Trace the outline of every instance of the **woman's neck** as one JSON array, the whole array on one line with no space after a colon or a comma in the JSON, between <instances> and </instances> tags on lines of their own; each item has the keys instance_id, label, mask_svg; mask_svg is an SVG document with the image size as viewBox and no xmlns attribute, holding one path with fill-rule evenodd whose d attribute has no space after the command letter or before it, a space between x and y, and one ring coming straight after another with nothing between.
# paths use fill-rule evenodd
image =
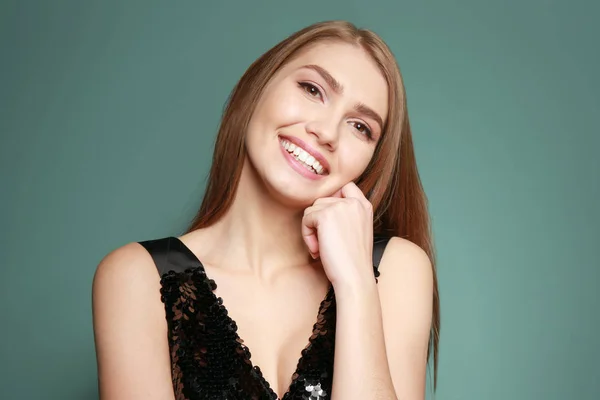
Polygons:
<instances>
[{"instance_id":1,"label":"woman's neck","mask_svg":"<svg viewBox=\"0 0 600 400\"><path fill-rule=\"evenodd\" d=\"M215 224L198 232L203 243L201 253L207 262L224 267L250 269L258 275L265 275L281 268L307 265L310 259L301 235L301 223L303 210L286 207L271 196L262 182L259 182L251 166L245 163L233 203L224 216Z\"/></svg>"}]
</instances>

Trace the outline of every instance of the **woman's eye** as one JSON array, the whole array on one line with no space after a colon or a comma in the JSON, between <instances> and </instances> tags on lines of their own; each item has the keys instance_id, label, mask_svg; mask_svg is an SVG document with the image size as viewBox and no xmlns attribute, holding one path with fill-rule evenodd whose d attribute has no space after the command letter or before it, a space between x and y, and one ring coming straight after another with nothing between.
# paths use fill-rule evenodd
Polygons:
<instances>
[{"instance_id":1,"label":"woman's eye","mask_svg":"<svg viewBox=\"0 0 600 400\"><path fill-rule=\"evenodd\" d=\"M354 128L363 134L370 138L372 137L372 133L371 131L366 124L356 121L358 122L353 122Z\"/></svg>"},{"instance_id":2,"label":"woman's eye","mask_svg":"<svg viewBox=\"0 0 600 400\"><path fill-rule=\"evenodd\" d=\"M309 83L304 82L300 82L299 84L303 89L306 92L311 96L314 97L321 97L321 93L317 87Z\"/></svg>"}]
</instances>

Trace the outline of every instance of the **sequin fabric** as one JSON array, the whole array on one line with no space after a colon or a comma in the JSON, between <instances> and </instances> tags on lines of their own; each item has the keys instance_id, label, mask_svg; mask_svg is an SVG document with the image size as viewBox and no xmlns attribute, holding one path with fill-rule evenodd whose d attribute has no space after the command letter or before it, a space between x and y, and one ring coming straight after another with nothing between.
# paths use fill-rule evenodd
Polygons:
<instances>
[{"instance_id":1,"label":"sequin fabric","mask_svg":"<svg viewBox=\"0 0 600 400\"><path fill-rule=\"evenodd\" d=\"M222 299L214 293L217 287L216 282L208 277L202 265L182 243L174 238L142 242L151 253L161 272L161 299L165 306L171 362L172 382L176 400L264 400L277 400L277 395L263 376L259 367L252 364L250 351L238 335L236 322L230 317ZM325 299L321 302L311 336L302 352L288 389L281 400L330 400L332 386L336 320L334 291L331 285ZM178 268L170 269L169 260L178 260ZM380 274L374 267L375 276Z\"/></svg>"},{"instance_id":2,"label":"sequin fabric","mask_svg":"<svg viewBox=\"0 0 600 400\"><path fill-rule=\"evenodd\" d=\"M177 400L224 399L232 400L243 399L278 399L276 395L262 375L259 367L252 365L250 352L238 335L236 323L230 318L221 298L217 298L213 292L216 288L215 282L207 277L203 268L199 267L181 273L169 272L161 278L161 298L166 308L172 364L172 380ZM326 400L331 390L335 331L335 310L333 290L331 288L326 298L321 304L312 335L303 351L289 389L281 400Z\"/></svg>"}]
</instances>

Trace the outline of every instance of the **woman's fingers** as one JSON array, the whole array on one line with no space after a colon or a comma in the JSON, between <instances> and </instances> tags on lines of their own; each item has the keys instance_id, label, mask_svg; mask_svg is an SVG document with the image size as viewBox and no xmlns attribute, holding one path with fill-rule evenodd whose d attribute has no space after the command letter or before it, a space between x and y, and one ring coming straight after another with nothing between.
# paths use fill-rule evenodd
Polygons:
<instances>
[{"instance_id":1,"label":"woman's fingers","mask_svg":"<svg viewBox=\"0 0 600 400\"><path fill-rule=\"evenodd\" d=\"M313 258L317 258L319 251L317 231L318 227L318 211L314 209L310 210L313 207L309 207L305 212L304 216L302 220L302 236L305 243L310 253Z\"/></svg>"}]
</instances>

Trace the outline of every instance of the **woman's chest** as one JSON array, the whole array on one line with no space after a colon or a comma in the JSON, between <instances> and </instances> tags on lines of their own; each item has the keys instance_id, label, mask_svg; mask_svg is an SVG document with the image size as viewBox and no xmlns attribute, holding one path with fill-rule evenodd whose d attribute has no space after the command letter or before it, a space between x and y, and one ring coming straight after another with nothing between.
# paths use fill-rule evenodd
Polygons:
<instances>
[{"instance_id":1,"label":"woman's chest","mask_svg":"<svg viewBox=\"0 0 600 400\"><path fill-rule=\"evenodd\" d=\"M219 286L200 268L184 274L170 275L163 280L162 294L169 325L169 336L173 369L174 387L191 394L186 398L220 398L226 394L238 396L242 393L262 393L261 398L282 398L286 400L301 398L311 391L320 399L327 398L320 395L331 385L335 334L335 297L331 286L307 285L299 279L295 285L272 286L259 291L260 285L251 285L247 282L221 278Z\"/></svg>"},{"instance_id":2,"label":"woman's chest","mask_svg":"<svg viewBox=\"0 0 600 400\"><path fill-rule=\"evenodd\" d=\"M278 394L284 393L292 380L303 351L308 346L316 324L319 318L320 307L328 291L328 283L309 278L289 279L278 284L262 285L250 279L226 277L213 272L212 276L220 283L214 292L216 296L222 300L230 318L236 323L239 338L250 353L252 365L259 367L264 378Z\"/></svg>"}]
</instances>

